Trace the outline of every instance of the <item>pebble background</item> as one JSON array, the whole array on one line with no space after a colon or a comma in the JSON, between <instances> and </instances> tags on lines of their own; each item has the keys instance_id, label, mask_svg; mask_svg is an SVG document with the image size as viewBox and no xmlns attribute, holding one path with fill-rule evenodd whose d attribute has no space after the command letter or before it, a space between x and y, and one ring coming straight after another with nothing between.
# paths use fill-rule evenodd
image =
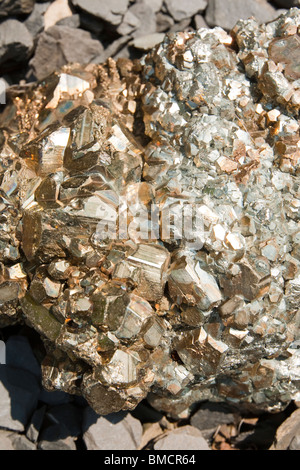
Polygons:
<instances>
[{"instance_id":1,"label":"pebble background","mask_svg":"<svg viewBox=\"0 0 300 470\"><path fill-rule=\"evenodd\" d=\"M84 399L61 392L46 392L41 383L40 362L44 354L43 344L35 332L23 325L0 329L0 339L6 344L6 365L0 365L0 450L134 450L138 449L173 450L212 450L259 449L300 450L300 403L292 403L281 413L252 416L243 413L243 409L231 408L224 404L200 403L189 417L178 421L171 420L143 401L132 413L121 412L106 416L98 416L87 404ZM60 0L48 1L22 0L0 0L0 77L6 86L41 79L68 62L91 63L101 63L109 57L139 58L148 50L161 41L165 33L219 26L229 31L239 18L245 19L253 15L262 22L271 21L288 8L300 5L300 0L135 0Z\"/></svg>"},{"instance_id":2,"label":"pebble background","mask_svg":"<svg viewBox=\"0 0 300 470\"><path fill-rule=\"evenodd\" d=\"M52 1L18 0L0 0L0 75L7 85L16 84L21 80L30 81L42 78L68 62L91 63L101 63L109 57L117 58L122 57L139 58L161 40L166 32L172 32L219 26L229 31L239 18L245 19L253 15L262 22L269 22L291 6L300 6L300 0L163 0L56 0Z\"/></svg>"}]
</instances>

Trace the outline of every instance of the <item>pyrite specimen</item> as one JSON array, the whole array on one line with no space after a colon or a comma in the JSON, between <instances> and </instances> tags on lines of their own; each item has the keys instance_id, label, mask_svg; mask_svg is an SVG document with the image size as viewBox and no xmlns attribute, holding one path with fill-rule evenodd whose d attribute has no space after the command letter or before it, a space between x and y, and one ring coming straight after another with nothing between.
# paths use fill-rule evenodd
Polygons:
<instances>
[{"instance_id":1,"label":"pyrite specimen","mask_svg":"<svg viewBox=\"0 0 300 470\"><path fill-rule=\"evenodd\" d=\"M44 386L48 389L83 395L97 412L104 415L122 409L132 409L146 396L152 405L180 417L196 402L203 400L226 401L259 410L279 410L293 399L299 400L300 373L299 325L300 313L300 146L299 117L300 99L299 44L300 10L292 9L269 24L258 25L254 19L238 22L229 35L219 28L169 35L140 62L121 59L96 66L69 65L39 83L9 89L9 101L1 116L0 197L1 222L0 231L0 326L23 320L39 332L48 351L42 365Z\"/></svg>"}]
</instances>

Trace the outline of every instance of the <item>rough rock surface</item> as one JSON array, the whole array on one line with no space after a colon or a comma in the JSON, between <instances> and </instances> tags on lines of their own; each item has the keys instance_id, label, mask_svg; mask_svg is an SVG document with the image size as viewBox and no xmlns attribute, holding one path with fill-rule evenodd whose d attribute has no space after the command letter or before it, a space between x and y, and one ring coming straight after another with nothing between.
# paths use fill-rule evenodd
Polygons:
<instances>
[{"instance_id":1,"label":"rough rock surface","mask_svg":"<svg viewBox=\"0 0 300 470\"><path fill-rule=\"evenodd\" d=\"M31 61L31 65L37 78L43 78L54 71L59 67L70 62L78 62L84 64L92 62L102 52L103 47L99 40L92 39L91 35L88 31L78 30L65 26L53 26L41 34L38 41L34 57Z\"/></svg>"},{"instance_id":2,"label":"rough rock surface","mask_svg":"<svg viewBox=\"0 0 300 470\"><path fill-rule=\"evenodd\" d=\"M113 25L117 25L121 23L122 17L126 12L130 0L110 0L109 2L105 0L99 0L96 2L93 0L72 0L73 7L78 7L84 11Z\"/></svg>"},{"instance_id":3,"label":"rough rock surface","mask_svg":"<svg viewBox=\"0 0 300 470\"><path fill-rule=\"evenodd\" d=\"M142 432L142 426L140 422L129 414L121 413L114 414L103 417L97 415L91 408L87 408L84 415L83 428L84 431L83 438L88 450L136 450L139 446L141 442Z\"/></svg>"},{"instance_id":4,"label":"rough rock surface","mask_svg":"<svg viewBox=\"0 0 300 470\"><path fill-rule=\"evenodd\" d=\"M235 414L228 407L222 404L214 403L204 403L196 413L192 416L191 421L191 425L200 430L204 438L209 437L216 431L219 425L234 423L235 421Z\"/></svg>"},{"instance_id":5,"label":"rough rock surface","mask_svg":"<svg viewBox=\"0 0 300 470\"><path fill-rule=\"evenodd\" d=\"M253 16L260 22L267 22L275 19L278 15L275 8L270 4L262 0L247 0L246 2L242 2L239 0L228 0L226 3L226 8L224 8L224 2L221 0L210 0L205 14L205 19L208 25L213 27L214 26L221 25L224 29L229 30L232 28L239 19L246 19Z\"/></svg>"},{"instance_id":6,"label":"rough rock surface","mask_svg":"<svg viewBox=\"0 0 300 470\"><path fill-rule=\"evenodd\" d=\"M180 0L166 0L165 3L168 10L174 19L176 21L180 21L184 19L189 18L193 16L198 13L202 13L205 9L207 5L207 0L187 0L183 2Z\"/></svg>"},{"instance_id":7,"label":"rough rock surface","mask_svg":"<svg viewBox=\"0 0 300 470\"><path fill-rule=\"evenodd\" d=\"M32 9L33 9L35 4L35 0L1 0L0 3L0 16L4 16L3 17L11 15L27 14L31 13Z\"/></svg>"},{"instance_id":8,"label":"rough rock surface","mask_svg":"<svg viewBox=\"0 0 300 470\"><path fill-rule=\"evenodd\" d=\"M44 15L47 9L50 5L50 1L45 3L36 3L31 13L26 19L24 23L29 31L32 35L34 37L35 37L41 32L42 32L45 26Z\"/></svg>"},{"instance_id":9,"label":"rough rock surface","mask_svg":"<svg viewBox=\"0 0 300 470\"><path fill-rule=\"evenodd\" d=\"M210 450L207 441L203 437L200 431L196 427L186 425L168 433L157 441L154 446L155 450L163 451L170 450Z\"/></svg>"}]
</instances>

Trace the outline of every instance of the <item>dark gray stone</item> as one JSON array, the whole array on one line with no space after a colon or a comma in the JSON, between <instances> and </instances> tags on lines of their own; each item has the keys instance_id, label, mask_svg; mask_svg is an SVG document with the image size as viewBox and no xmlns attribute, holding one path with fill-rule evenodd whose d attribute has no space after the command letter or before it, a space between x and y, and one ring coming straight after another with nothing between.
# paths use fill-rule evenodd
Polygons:
<instances>
[{"instance_id":1,"label":"dark gray stone","mask_svg":"<svg viewBox=\"0 0 300 470\"><path fill-rule=\"evenodd\" d=\"M205 20L203 16L198 14L194 16L195 29L197 30L203 28L208 28L208 25Z\"/></svg>"},{"instance_id":2,"label":"dark gray stone","mask_svg":"<svg viewBox=\"0 0 300 470\"><path fill-rule=\"evenodd\" d=\"M30 63L34 74L39 79L41 79L67 63L79 63L83 64L92 63L97 56L103 51L103 47L99 40L92 39L90 32L63 26L59 26L55 25L40 35L34 56Z\"/></svg>"},{"instance_id":3,"label":"dark gray stone","mask_svg":"<svg viewBox=\"0 0 300 470\"><path fill-rule=\"evenodd\" d=\"M47 417L55 422L59 424L63 424L66 428L68 432L68 435L72 437L76 437L80 435L82 427L82 409L72 404L63 404L51 408L47 413Z\"/></svg>"},{"instance_id":4,"label":"dark gray stone","mask_svg":"<svg viewBox=\"0 0 300 470\"><path fill-rule=\"evenodd\" d=\"M118 26L117 31L118 34L122 35L126 35L131 33L140 27L141 23L138 17L129 9L125 14L123 18L122 23Z\"/></svg>"},{"instance_id":5,"label":"dark gray stone","mask_svg":"<svg viewBox=\"0 0 300 470\"><path fill-rule=\"evenodd\" d=\"M47 2L45 3L39 3L35 4L33 10L29 16L24 22L24 23L29 31L32 35L34 37L36 37L44 28L44 14L49 6L51 2Z\"/></svg>"},{"instance_id":6,"label":"dark gray stone","mask_svg":"<svg viewBox=\"0 0 300 470\"><path fill-rule=\"evenodd\" d=\"M219 26L226 30L230 30L239 19L247 19L253 16L260 22L266 22L270 21L278 16L277 10L265 0L247 0L246 2L242 2L239 0L227 0L225 8L223 0L210 0L205 15L205 20L210 27Z\"/></svg>"},{"instance_id":7,"label":"dark gray stone","mask_svg":"<svg viewBox=\"0 0 300 470\"><path fill-rule=\"evenodd\" d=\"M191 418L191 425L195 427L201 431L204 437L209 437L212 435L219 425L226 424L234 423L236 418L234 413L228 408L228 406L217 403L204 403L201 407Z\"/></svg>"},{"instance_id":8,"label":"dark gray stone","mask_svg":"<svg viewBox=\"0 0 300 470\"><path fill-rule=\"evenodd\" d=\"M109 0L111 1L103 0L70 0L74 7L77 7L82 10L115 26L120 24L123 16L126 12L129 4L129 0Z\"/></svg>"},{"instance_id":9,"label":"dark gray stone","mask_svg":"<svg viewBox=\"0 0 300 470\"><path fill-rule=\"evenodd\" d=\"M135 3L143 3L150 7L155 13L159 12L162 8L163 4L163 0L136 0Z\"/></svg>"},{"instance_id":10,"label":"dark gray stone","mask_svg":"<svg viewBox=\"0 0 300 470\"><path fill-rule=\"evenodd\" d=\"M130 45L133 45L135 48L143 50L150 50L158 44L163 41L164 37L165 37L164 33L153 33L147 35L138 37L134 39Z\"/></svg>"},{"instance_id":11,"label":"dark gray stone","mask_svg":"<svg viewBox=\"0 0 300 470\"><path fill-rule=\"evenodd\" d=\"M202 13L205 9L207 5L207 0L184 0L186 1L178 0L165 0L166 6L170 14L171 14L175 21L180 21L187 18L191 18L193 16L198 13ZM224 8L224 1L223 3L223 10Z\"/></svg>"},{"instance_id":12,"label":"dark gray stone","mask_svg":"<svg viewBox=\"0 0 300 470\"><path fill-rule=\"evenodd\" d=\"M0 430L0 451L7 450L15 450L13 446L12 440L11 437L14 433L13 433L10 431L4 430Z\"/></svg>"},{"instance_id":13,"label":"dark gray stone","mask_svg":"<svg viewBox=\"0 0 300 470\"><path fill-rule=\"evenodd\" d=\"M33 38L25 25L19 21L14 19L9 19L0 24L0 63L2 71L17 67L19 63L24 63L29 57L33 49Z\"/></svg>"},{"instance_id":14,"label":"dark gray stone","mask_svg":"<svg viewBox=\"0 0 300 470\"><path fill-rule=\"evenodd\" d=\"M171 432L167 433L154 444L154 449L163 451L170 450L210 450L207 441L203 437L200 431L192 426L187 425L187 426L180 427Z\"/></svg>"},{"instance_id":15,"label":"dark gray stone","mask_svg":"<svg viewBox=\"0 0 300 470\"><path fill-rule=\"evenodd\" d=\"M172 32L178 32L183 31L187 28L188 28L191 22L191 19L189 18L187 18L182 20L178 23L175 23L170 29L169 31Z\"/></svg>"},{"instance_id":16,"label":"dark gray stone","mask_svg":"<svg viewBox=\"0 0 300 470\"><path fill-rule=\"evenodd\" d=\"M39 434L44 420L46 410L46 406L45 405L40 408L34 411L33 416L32 414L31 420L26 432L26 435L29 440L35 443L38 441Z\"/></svg>"},{"instance_id":17,"label":"dark gray stone","mask_svg":"<svg viewBox=\"0 0 300 470\"><path fill-rule=\"evenodd\" d=\"M39 381L41 377L41 367L33 353L28 339L27 337L19 335L17 336L10 336L6 343L6 364L13 367L28 371L37 377Z\"/></svg>"},{"instance_id":18,"label":"dark gray stone","mask_svg":"<svg viewBox=\"0 0 300 470\"><path fill-rule=\"evenodd\" d=\"M88 450L135 450L140 446L142 435L142 427L141 422L131 416L131 414L123 412L115 413L105 416L99 416L89 407L84 411L83 430L83 438Z\"/></svg>"},{"instance_id":19,"label":"dark gray stone","mask_svg":"<svg viewBox=\"0 0 300 470\"><path fill-rule=\"evenodd\" d=\"M6 428L15 431L24 431L25 428L31 416L37 405L40 386L35 376L29 372L21 369L13 368L7 365L0 366L0 427Z\"/></svg>"},{"instance_id":20,"label":"dark gray stone","mask_svg":"<svg viewBox=\"0 0 300 470\"><path fill-rule=\"evenodd\" d=\"M73 28L79 28L80 26L80 16L79 14L75 14L68 17L62 19L55 24L58 26L67 26ZM97 31L99 31L99 26L98 29Z\"/></svg>"},{"instance_id":21,"label":"dark gray stone","mask_svg":"<svg viewBox=\"0 0 300 470\"><path fill-rule=\"evenodd\" d=\"M53 424L46 428L42 431L40 436L40 440L38 444L38 448L42 450L76 450L76 445L73 438L68 435L68 431L66 427L65 427L63 423Z\"/></svg>"},{"instance_id":22,"label":"dark gray stone","mask_svg":"<svg viewBox=\"0 0 300 470\"><path fill-rule=\"evenodd\" d=\"M139 21L139 25L132 33L133 37L138 37L148 35L156 32L156 15L153 9L145 2L141 0L139 3L135 3L132 7L130 7L128 11L136 17Z\"/></svg>"},{"instance_id":23,"label":"dark gray stone","mask_svg":"<svg viewBox=\"0 0 300 470\"><path fill-rule=\"evenodd\" d=\"M156 31L159 32L164 32L168 30L174 25L174 21L172 17L169 15L159 12L156 16Z\"/></svg>"},{"instance_id":24,"label":"dark gray stone","mask_svg":"<svg viewBox=\"0 0 300 470\"><path fill-rule=\"evenodd\" d=\"M32 10L35 4L35 0L0 0L0 17L6 16L17 15L29 14Z\"/></svg>"}]
</instances>

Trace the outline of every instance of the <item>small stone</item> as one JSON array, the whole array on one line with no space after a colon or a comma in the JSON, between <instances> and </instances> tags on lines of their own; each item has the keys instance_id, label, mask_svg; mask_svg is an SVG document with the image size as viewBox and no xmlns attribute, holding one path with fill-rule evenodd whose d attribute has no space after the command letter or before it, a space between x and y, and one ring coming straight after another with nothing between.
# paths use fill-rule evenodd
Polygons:
<instances>
[{"instance_id":1,"label":"small stone","mask_svg":"<svg viewBox=\"0 0 300 470\"><path fill-rule=\"evenodd\" d=\"M191 18L193 16L198 13L202 13L205 9L207 5L207 0L186 0L184 3L180 0L166 0L165 3L168 10L170 14L171 14L175 21L180 21L187 18Z\"/></svg>"},{"instance_id":2,"label":"small stone","mask_svg":"<svg viewBox=\"0 0 300 470\"><path fill-rule=\"evenodd\" d=\"M34 56L30 63L34 73L38 79L42 78L64 64L78 62L84 64L90 63L102 52L103 47L99 40L92 39L91 34L86 31L76 29L65 26L60 26L54 25L40 35Z\"/></svg>"},{"instance_id":3,"label":"small stone","mask_svg":"<svg viewBox=\"0 0 300 470\"><path fill-rule=\"evenodd\" d=\"M226 3L226 8L224 8L224 2L221 0L210 0L205 15L205 20L210 27L219 26L227 30L231 29L239 19L247 19L253 16L260 22L267 22L276 18L277 12L275 8L270 4L264 0L247 0L247 2L242 2L239 0L228 0Z\"/></svg>"},{"instance_id":4,"label":"small stone","mask_svg":"<svg viewBox=\"0 0 300 470\"><path fill-rule=\"evenodd\" d=\"M163 0L136 0L136 3L142 3L150 7L156 13L158 13L162 8L163 4Z\"/></svg>"},{"instance_id":5,"label":"small stone","mask_svg":"<svg viewBox=\"0 0 300 470\"><path fill-rule=\"evenodd\" d=\"M146 50L150 50L158 44L164 39L164 34L160 33L155 33L139 37L133 40L131 44L136 48L139 49Z\"/></svg>"},{"instance_id":6,"label":"small stone","mask_svg":"<svg viewBox=\"0 0 300 470\"><path fill-rule=\"evenodd\" d=\"M0 430L0 451L4 451L15 450L11 437L15 434L10 431L4 430Z\"/></svg>"},{"instance_id":7,"label":"small stone","mask_svg":"<svg viewBox=\"0 0 300 470\"><path fill-rule=\"evenodd\" d=\"M36 447L36 445L28 439L27 440L26 436L13 433L10 437L14 450L18 450L22 451L27 450L37 450Z\"/></svg>"},{"instance_id":8,"label":"small stone","mask_svg":"<svg viewBox=\"0 0 300 470\"><path fill-rule=\"evenodd\" d=\"M126 12L129 4L129 0L110 0L110 2L103 0L99 0L96 2L93 0L72 0L73 7L77 7L82 10L115 26L120 24L123 16Z\"/></svg>"},{"instance_id":9,"label":"small stone","mask_svg":"<svg viewBox=\"0 0 300 470\"><path fill-rule=\"evenodd\" d=\"M149 34L155 33L156 29L156 18L155 13L150 4L141 0L140 2L136 3L129 8L128 12L136 18L137 18L139 23L137 27L132 34L133 36L137 38L141 36L151 35ZM127 16L125 15L124 19Z\"/></svg>"},{"instance_id":10,"label":"small stone","mask_svg":"<svg viewBox=\"0 0 300 470\"><path fill-rule=\"evenodd\" d=\"M229 424L234 423L236 418L235 415L230 408L226 404L212 403L204 403L196 413L192 416L191 421L191 425L195 427L201 431L202 435L206 438L210 438L217 428L219 426L223 424Z\"/></svg>"},{"instance_id":11,"label":"small stone","mask_svg":"<svg viewBox=\"0 0 300 470\"><path fill-rule=\"evenodd\" d=\"M53 26L61 20L68 17L72 16L72 12L69 6L68 1L69 0L55 0L54 2L50 4L44 15L44 19L45 29L46 30Z\"/></svg>"},{"instance_id":12,"label":"small stone","mask_svg":"<svg viewBox=\"0 0 300 470\"><path fill-rule=\"evenodd\" d=\"M2 70L7 70L15 68L21 63L26 62L32 52L33 46L33 40L31 35L26 26L22 23L14 19L8 19L0 24L0 62Z\"/></svg>"},{"instance_id":13,"label":"small stone","mask_svg":"<svg viewBox=\"0 0 300 470\"><path fill-rule=\"evenodd\" d=\"M73 28L79 28L81 23L80 20L80 15L78 14L73 14L73 15L65 17L57 22L56 25L59 26L65 26ZM99 23L98 22L97 30L97 34L99 33L101 28L100 27Z\"/></svg>"},{"instance_id":14,"label":"small stone","mask_svg":"<svg viewBox=\"0 0 300 470\"><path fill-rule=\"evenodd\" d=\"M202 15L197 14L197 15L194 16L194 21L196 30L203 28L207 28L209 27L207 23Z\"/></svg>"},{"instance_id":15,"label":"small stone","mask_svg":"<svg viewBox=\"0 0 300 470\"><path fill-rule=\"evenodd\" d=\"M88 450L135 450L140 446L142 435L142 426L140 422L129 414L123 412L112 414L105 416L98 416L89 406L85 411L83 425L83 438Z\"/></svg>"},{"instance_id":16,"label":"small stone","mask_svg":"<svg viewBox=\"0 0 300 470\"><path fill-rule=\"evenodd\" d=\"M137 16L136 16L129 9L125 14L123 18L122 23L118 26L117 30L118 34L122 35L126 35L131 33L137 29L140 25L140 21Z\"/></svg>"},{"instance_id":17,"label":"small stone","mask_svg":"<svg viewBox=\"0 0 300 470\"><path fill-rule=\"evenodd\" d=\"M31 13L28 17L24 22L28 30L32 35L34 37L35 37L43 30L45 26L44 15L47 9L50 5L50 1L45 3L35 3L34 7Z\"/></svg>"},{"instance_id":18,"label":"small stone","mask_svg":"<svg viewBox=\"0 0 300 470\"><path fill-rule=\"evenodd\" d=\"M170 15L165 14L161 12L158 12L156 16L156 32L161 33L168 30L174 25L174 21Z\"/></svg>"},{"instance_id":19,"label":"small stone","mask_svg":"<svg viewBox=\"0 0 300 470\"><path fill-rule=\"evenodd\" d=\"M297 433L297 434L292 440L289 446L289 450L300 450L300 432Z\"/></svg>"},{"instance_id":20,"label":"small stone","mask_svg":"<svg viewBox=\"0 0 300 470\"><path fill-rule=\"evenodd\" d=\"M170 28L170 32L180 32L186 30L186 28L188 28L191 22L191 20L190 18L186 18L178 22L177 22Z\"/></svg>"},{"instance_id":21,"label":"small stone","mask_svg":"<svg viewBox=\"0 0 300 470\"><path fill-rule=\"evenodd\" d=\"M154 445L154 449L159 451L174 450L210 450L207 441L203 437L200 431L196 428L192 426L186 425L172 431L168 433L157 441Z\"/></svg>"},{"instance_id":22,"label":"small stone","mask_svg":"<svg viewBox=\"0 0 300 470\"><path fill-rule=\"evenodd\" d=\"M143 432L142 439L140 446L140 449L142 449L148 444L162 434L162 429L159 423L157 422L155 423L148 423L144 424L143 428Z\"/></svg>"}]
</instances>

